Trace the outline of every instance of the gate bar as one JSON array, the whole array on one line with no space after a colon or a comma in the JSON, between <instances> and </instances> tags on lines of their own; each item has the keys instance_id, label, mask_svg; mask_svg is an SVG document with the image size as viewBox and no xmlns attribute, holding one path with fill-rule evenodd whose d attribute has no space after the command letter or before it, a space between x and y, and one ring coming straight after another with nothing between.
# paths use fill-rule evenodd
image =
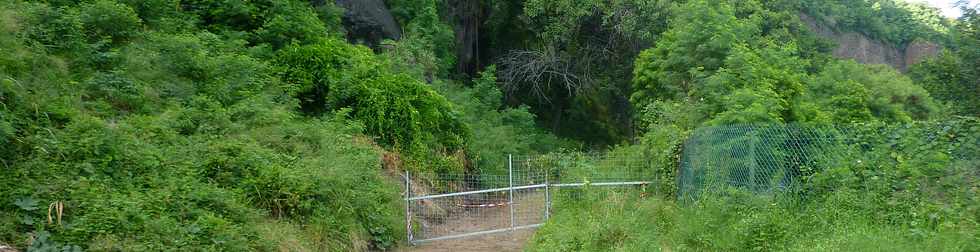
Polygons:
<instances>
[{"instance_id":1,"label":"gate bar","mask_svg":"<svg viewBox=\"0 0 980 252\"><path fill-rule=\"evenodd\" d=\"M588 184L592 186L610 186L633 185L645 185L653 183L649 181L636 181L634 182L610 182L592 183L588 183ZM564 183L560 184L551 184L548 186L561 187L572 187L583 186L587 184L587 183Z\"/></svg>"},{"instance_id":2,"label":"gate bar","mask_svg":"<svg viewBox=\"0 0 980 252\"><path fill-rule=\"evenodd\" d=\"M409 198L406 200L415 200L432 199L445 197L458 196L483 193L499 192L503 191L516 190L529 189L546 187L546 184L537 184L535 185L530 185L513 187L509 187L489 189L482 190L461 192L444 194L433 195L419 196Z\"/></svg>"},{"instance_id":3,"label":"gate bar","mask_svg":"<svg viewBox=\"0 0 980 252\"><path fill-rule=\"evenodd\" d=\"M444 194L419 196L408 198L405 200L418 200L467 195L474 194L496 192L539 188L550 187L572 187L583 186L587 183L564 183L560 184L539 184L522 186L488 189ZM612 182L588 183L593 186L607 186L630 185L645 185L653 183L649 181L636 181L634 182Z\"/></svg>"},{"instance_id":4,"label":"gate bar","mask_svg":"<svg viewBox=\"0 0 980 252\"><path fill-rule=\"evenodd\" d=\"M415 245L421 243L435 241L451 239L460 238L479 235L491 234L511 231L525 229L536 228L541 226L544 224L533 224L531 225L527 225L510 228L505 228L483 231L474 232L465 234L451 235L433 238L412 241L411 244Z\"/></svg>"}]
</instances>

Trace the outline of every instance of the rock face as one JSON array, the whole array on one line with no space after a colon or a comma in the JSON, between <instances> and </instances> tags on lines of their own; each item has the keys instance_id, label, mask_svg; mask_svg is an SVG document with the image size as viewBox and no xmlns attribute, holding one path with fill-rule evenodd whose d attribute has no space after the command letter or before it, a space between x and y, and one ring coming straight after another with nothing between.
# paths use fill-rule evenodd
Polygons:
<instances>
[{"instance_id":1,"label":"rock face","mask_svg":"<svg viewBox=\"0 0 980 252\"><path fill-rule=\"evenodd\" d=\"M457 63L456 72L473 76L480 67L479 42L479 32L483 10L480 1L466 0L449 0L449 11L455 34L455 40Z\"/></svg>"},{"instance_id":2,"label":"rock face","mask_svg":"<svg viewBox=\"0 0 980 252\"><path fill-rule=\"evenodd\" d=\"M345 13L342 19L343 24L348 31L348 40L353 43L362 43L376 49L384 39L389 39L396 40L401 38L401 30L399 25L390 12L383 0L335 0L337 6L345 9Z\"/></svg>"},{"instance_id":3,"label":"rock face","mask_svg":"<svg viewBox=\"0 0 980 252\"><path fill-rule=\"evenodd\" d=\"M851 59L864 64L886 64L891 66L900 71L906 71L909 66L922 61L930 57L937 56L942 49L941 46L931 42L922 40L916 40L908 45L904 48L900 48L868 37L863 34L855 32L842 32L821 23L806 14L800 14L800 19L815 33L821 36L835 41L838 45L833 51L832 55L838 58Z\"/></svg>"},{"instance_id":4,"label":"rock face","mask_svg":"<svg viewBox=\"0 0 980 252\"><path fill-rule=\"evenodd\" d=\"M930 57L933 57L937 55L941 52L943 48L937 44L928 41L920 40L916 40L911 43L906 47L905 52L905 58L906 66L910 66L920 62Z\"/></svg>"}]
</instances>

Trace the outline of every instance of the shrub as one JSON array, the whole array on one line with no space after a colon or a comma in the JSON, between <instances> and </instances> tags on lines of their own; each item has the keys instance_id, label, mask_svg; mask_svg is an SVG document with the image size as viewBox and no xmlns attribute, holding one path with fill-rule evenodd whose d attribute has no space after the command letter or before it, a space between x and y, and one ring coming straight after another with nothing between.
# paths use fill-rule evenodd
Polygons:
<instances>
[{"instance_id":1,"label":"shrub","mask_svg":"<svg viewBox=\"0 0 980 252\"><path fill-rule=\"evenodd\" d=\"M472 136L466 144L468 157L473 163L475 172L492 176L506 174L506 162L508 154L521 155L528 155L548 153L562 148L573 149L578 147L568 141L560 139L536 127L535 122L535 115L528 111L526 106L511 108L505 107L503 103L503 95L497 86L494 66L490 66L473 80L472 87L461 87L458 83L448 82L436 82L432 85L459 109L462 115L461 120L472 129Z\"/></svg>"},{"instance_id":2,"label":"shrub","mask_svg":"<svg viewBox=\"0 0 980 252\"><path fill-rule=\"evenodd\" d=\"M390 0L385 2L391 7L392 14L404 28L407 46L421 49L412 51L418 59L412 61L433 64L424 67L426 71L435 70L426 74L437 76L446 76L453 67L456 61L454 32L451 26L443 22L440 16L440 6L439 1L429 0ZM432 58L436 59L433 63Z\"/></svg>"},{"instance_id":3,"label":"shrub","mask_svg":"<svg viewBox=\"0 0 980 252\"><path fill-rule=\"evenodd\" d=\"M79 6L79 19L90 42L107 41L112 45L119 45L130 40L137 35L142 29L142 21L131 7L111 0L100 0L89 3L83 4Z\"/></svg>"},{"instance_id":4,"label":"shrub","mask_svg":"<svg viewBox=\"0 0 980 252\"><path fill-rule=\"evenodd\" d=\"M11 33L1 33L0 68L0 186L0 241L21 249L64 249L147 251L175 249L253 251L267 251L285 247L314 251L383 250L394 246L406 231L398 222L404 218L396 186L381 173L377 147L366 141L355 141L363 133L357 123L335 115L326 119L304 118L294 112L297 102L288 96L270 66L258 58L248 56L245 39L206 32L175 34L135 30L135 37L103 29L108 22L93 15L100 11L125 9L108 1L87 1L83 4L67 3L56 9L43 4L0 4L0 29L10 29ZM89 45L85 35L77 38L49 33L64 28L58 24L77 24L84 31L81 15L88 10L86 24L99 29L98 39L128 38L113 46ZM94 70L83 66L66 67L63 61L84 62L97 53L108 53L111 63ZM61 202L65 212L48 223L48 205ZM73 51L76 42L93 51ZM7 20L17 20L25 25L8 26ZM284 234L296 234L293 240L283 239Z\"/></svg>"},{"instance_id":5,"label":"shrub","mask_svg":"<svg viewBox=\"0 0 980 252\"><path fill-rule=\"evenodd\" d=\"M189 0L180 2L180 7L182 11L198 16L204 27L214 31L221 30L227 30L250 31L258 29L262 24L263 10L268 10L272 5L274 1L264 0L253 1L239 0L222 1L206 0Z\"/></svg>"},{"instance_id":6,"label":"shrub","mask_svg":"<svg viewBox=\"0 0 980 252\"><path fill-rule=\"evenodd\" d=\"M314 45L289 47L283 50L277 62L283 68L283 79L294 86L302 108L307 114L316 116L328 111L350 108L354 118L363 122L370 133L379 137L381 143L416 153L427 148L444 149L451 153L462 149L470 131L460 120L460 115L449 101L421 82L403 74L393 74L381 68L381 64L367 48L355 46L332 39Z\"/></svg>"},{"instance_id":7,"label":"shrub","mask_svg":"<svg viewBox=\"0 0 980 252\"><path fill-rule=\"evenodd\" d=\"M91 46L87 45L88 37L78 11L67 8L55 8L41 4L33 5L12 5L10 9L20 10L27 13L19 17L25 24L22 31L31 39L39 43L50 47L56 52L65 53L71 55L83 55L91 50Z\"/></svg>"},{"instance_id":8,"label":"shrub","mask_svg":"<svg viewBox=\"0 0 980 252\"><path fill-rule=\"evenodd\" d=\"M255 31L256 41L271 44L273 48L281 48L291 43L308 44L312 43L324 37L330 36L324 24L317 16L313 9L305 3L296 1L276 1L272 7L269 14L270 17L263 23L262 27Z\"/></svg>"},{"instance_id":9,"label":"shrub","mask_svg":"<svg viewBox=\"0 0 980 252\"><path fill-rule=\"evenodd\" d=\"M166 19L175 18L185 18L178 11L180 0L118 0L118 2L123 3L129 6L138 14L139 18L149 26L156 28L166 29L166 27L159 27L164 26Z\"/></svg>"}]
</instances>

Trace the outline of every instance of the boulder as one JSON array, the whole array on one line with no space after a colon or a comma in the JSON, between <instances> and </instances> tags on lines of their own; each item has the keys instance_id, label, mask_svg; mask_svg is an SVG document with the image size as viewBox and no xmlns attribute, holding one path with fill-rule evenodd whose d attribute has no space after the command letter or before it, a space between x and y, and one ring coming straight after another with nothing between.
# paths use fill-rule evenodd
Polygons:
<instances>
[{"instance_id":1,"label":"boulder","mask_svg":"<svg viewBox=\"0 0 980 252\"><path fill-rule=\"evenodd\" d=\"M336 0L335 3L338 7L345 9L345 13L342 19L343 24L347 30L347 37L350 42L355 43L361 43L373 48L377 49L381 42L386 39L397 40L401 38L401 29L383 0Z\"/></svg>"}]
</instances>

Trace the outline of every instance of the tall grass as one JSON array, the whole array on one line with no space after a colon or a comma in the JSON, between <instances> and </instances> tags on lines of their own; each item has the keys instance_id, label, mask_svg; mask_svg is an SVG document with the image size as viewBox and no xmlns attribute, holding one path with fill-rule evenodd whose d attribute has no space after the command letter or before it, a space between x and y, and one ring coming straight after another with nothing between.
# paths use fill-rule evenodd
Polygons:
<instances>
[{"instance_id":1,"label":"tall grass","mask_svg":"<svg viewBox=\"0 0 980 252\"><path fill-rule=\"evenodd\" d=\"M849 192L839 192L818 202L803 203L787 199L776 199L760 196L740 195L701 201L688 205L679 204L672 200L655 197L643 198L636 191L616 192L605 189L594 188L585 193L588 203L567 205L536 233L527 251L970 251L978 243L976 225L956 225L929 230L887 223L867 214L855 205L868 204Z\"/></svg>"}]
</instances>

